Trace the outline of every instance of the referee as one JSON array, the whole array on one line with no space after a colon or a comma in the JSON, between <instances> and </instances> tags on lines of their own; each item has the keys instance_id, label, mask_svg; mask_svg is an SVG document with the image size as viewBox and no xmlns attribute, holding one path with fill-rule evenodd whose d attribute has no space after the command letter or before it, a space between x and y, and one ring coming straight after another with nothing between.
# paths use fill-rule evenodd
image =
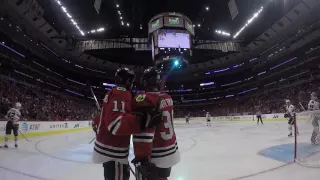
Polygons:
<instances>
[{"instance_id":1,"label":"referee","mask_svg":"<svg viewBox=\"0 0 320 180\"><path fill-rule=\"evenodd\" d=\"M256 114L257 120L257 125L259 125L259 119L262 125L263 124L261 112L259 109Z\"/></svg>"}]
</instances>

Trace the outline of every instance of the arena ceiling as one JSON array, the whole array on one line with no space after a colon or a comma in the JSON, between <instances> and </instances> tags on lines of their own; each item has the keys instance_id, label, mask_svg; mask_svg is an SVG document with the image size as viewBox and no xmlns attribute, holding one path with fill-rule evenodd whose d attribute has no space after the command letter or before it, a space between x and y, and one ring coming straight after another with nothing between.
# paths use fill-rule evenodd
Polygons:
<instances>
[{"instance_id":1,"label":"arena ceiling","mask_svg":"<svg viewBox=\"0 0 320 180\"><path fill-rule=\"evenodd\" d=\"M232 39L232 37L227 38L216 34L214 30L221 29L234 35L256 11L262 6L267 8L261 15L258 20L239 37L240 39L251 40L262 32L302 0L268 0L264 1L258 0L235 0L239 10L238 16L232 20L228 6L228 0L210 0L153 0L101 0L102 2L99 15L94 7L95 0L87 0L83 1L75 0L61 0L60 2L65 6L81 28L84 33L102 27L106 29L103 33L86 34L86 38L117 37L122 36L147 37L147 22L154 16L163 12L179 12L184 14L190 18L196 26L196 35L205 39L226 40ZM61 8L56 4L55 0L38 0L45 10L44 14L45 18L56 24L59 28L64 30L68 35L79 36L79 32L72 24L62 12ZM122 20L125 25L121 25ZM202 27L197 27L199 23ZM129 28L127 25L129 22Z\"/></svg>"},{"instance_id":2,"label":"arena ceiling","mask_svg":"<svg viewBox=\"0 0 320 180\"><path fill-rule=\"evenodd\" d=\"M76 22L79 27L78 30L65 14L58 4L56 0L37 0L44 7L44 16L47 21L52 23L53 26L62 31L69 37L73 37L78 40L96 40L125 37L137 37L144 38L148 37L148 30L147 26L150 19L157 14L164 12L179 12L184 14L190 18L195 26L196 38L205 40L226 41L235 41L245 45L250 42L283 16L287 12L302 0L268 0L264 1L258 0L235 0L239 13L232 21L228 5L229 0L216 0L212 1L206 0L151 0L101 0L102 2L99 15L94 7L95 0L87 0L83 1L75 0L61 0L59 1ZM103 60L123 64L135 65L139 66L144 65L150 65L151 53L147 52L138 52L133 49L123 49L119 50L115 49L106 49L104 50L98 50L86 51L86 53ZM225 52L213 50L209 52L205 50L195 50L194 56L190 62L192 64L204 62L217 58L222 57L234 52ZM263 5L264 10L254 22L248 27L236 38L232 38L244 25ZM215 30L222 30L231 34L231 36L222 36L216 33ZM97 30L104 27L104 31L92 33L92 30ZM84 35L83 37L79 31L80 28Z\"/></svg>"}]
</instances>

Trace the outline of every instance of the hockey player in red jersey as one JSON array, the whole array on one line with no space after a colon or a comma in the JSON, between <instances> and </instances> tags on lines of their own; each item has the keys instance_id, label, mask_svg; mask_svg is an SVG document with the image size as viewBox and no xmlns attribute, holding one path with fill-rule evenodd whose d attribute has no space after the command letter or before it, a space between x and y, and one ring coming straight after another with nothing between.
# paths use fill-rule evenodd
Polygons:
<instances>
[{"instance_id":1,"label":"hockey player in red jersey","mask_svg":"<svg viewBox=\"0 0 320 180\"><path fill-rule=\"evenodd\" d=\"M157 116L159 120L162 115L157 112L149 112L149 114L144 113L140 116L131 115L131 103L132 99L130 91L135 78L134 72L126 68L121 68L116 73L116 87L109 91L105 97L102 107L99 124L97 130L97 135L92 158L94 163L103 164L104 170L104 176L106 180L128 180L130 176L128 161L129 147L131 134L141 132L140 127L140 119L146 119L146 116L153 118Z\"/></svg>"},{"instance_id":2,"label":"hockey player in red jersey","mask_svg":"<svg viewBox=\"0 0 320 180\"><path fill-rule=\"evenodd\" d=\"M153 68L145 70L141 83L144 87L146 92L138 95L132 100L132 107L133 111L143 112L145 109L154 108L159 108L162 113L162 118L159 124L150 128L148 128L140 134L135 134L133 138L135 159L132 161L136 167L136 180L166 180L170 176L171 168L178 163L179 163L180 159L176 137L173 125L173 100L168 94L160 92L159 88L160 86L160 75L159 71ZM146 125L148 125L149 118L147 120Z\"/></svg>"}]
</instances>

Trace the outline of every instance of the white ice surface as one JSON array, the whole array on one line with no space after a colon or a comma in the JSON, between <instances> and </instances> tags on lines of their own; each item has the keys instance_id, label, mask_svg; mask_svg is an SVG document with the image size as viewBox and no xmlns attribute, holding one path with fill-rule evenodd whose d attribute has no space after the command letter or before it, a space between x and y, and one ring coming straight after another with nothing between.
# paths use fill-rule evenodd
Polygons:
<instances>
[{"instance_id":1,"label":"white ice surface","mask_svg":"<svg viewBox=\"0 0 320 180\"><path fill-rule=\"evenodd\" d=\"M231 179L264 180L283 180L287 179L294 180L320 180L320 168L309 168L296 164L287 164L258 155L257 153L262 150L269 147L293 142L293 138L288 138L287 122L267 122L263 125L258 126L253 122L232 123L222 122L214 122L211 127L207 127L203 124L177 125L175 129L178 136L178 143L181 155L181 162L173 168L170 180L226 180ZM20 141L20 147L17 149L11 148L7 150L0 149L0 180L37 180L41 179L46 180L103 180L103 170L101 165L91 164L92 145L87 144L95 135L90 131L80 132L63 134L32 139L32 142ZM309 134L312 129L305 125L305 129L301 128L301 137L299 141L308 142ZM131 176L132 180L135 178Z\"/></svg>"}]
</instances>

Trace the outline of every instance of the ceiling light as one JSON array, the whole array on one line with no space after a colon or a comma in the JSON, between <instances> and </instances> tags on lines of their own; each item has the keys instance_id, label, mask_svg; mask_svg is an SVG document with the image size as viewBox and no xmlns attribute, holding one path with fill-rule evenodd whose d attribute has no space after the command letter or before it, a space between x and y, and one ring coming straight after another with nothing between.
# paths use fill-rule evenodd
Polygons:
<instances>
[{"instance_id":1,"label":"ceiling light","mask_svg":"<svg viewBox=\"0 0 320 180\"><path fill-rule=\"evenodd\" d=\"M116 7L119 8L119 4L117 4Z\"/></svg>"},{"instance_id":2,"label":"ceiling light","mask_svg":"<svg viewBox=\"0 0 320 180\"><path fill-rule=\"evenodd\" d=\"M3 18L0 19L3 20Z\"/></svg>"},{"instance_id":3,"label":"ceiling light","mask_svg":"<svg viewBox=\"0 0 320 180\"><path fill-rule=\"evenodd\" d=\"M227 32L220 30L216 30L215 32L220 35L226 36L230 36L231 34Z\"/></svg>"},{"instance_id":4,"label":"ceiling light","mask_svg":"<svg viewBox=\"0 0 320 180\"><path fill-rule=\"evenodd\" d=\"M57 2L60 6L61 4L61 2L58 0Z\"/></svg>"},{"instance_id":5,"label":"ceiling light","mask_svg":"<svg viewBox=\"0 0 320 180\"><path fill-rule=\"evenodd\" d=\"M201 24L198 24L198 27L201 27Z\"/></svg>"},{"instance_id":6,"label":"ceiling light","mask_svg":"<svg viewBox=\"0 0 320 180\"><path fill-rule=\"evenodd\" d=\"M243 30L257 18L262 11L263 9L263 7L262 7L255 13L254 13L253 17L252 17L248 20L247 21L245 25L233 36L233 38L237 38Z\"/></svg>"},{"instance_id":7,"label":"ceiling light","mask_svg":"<svg viewBox=\"0 0 320 180\"><path fill-rule=\"evenodd\" d=\"M74 25L78 25L77 24L74 20L73 23Z\"/></svg>"},{"instance_id":8,"label":"ceiling light","mask_svg":"<svg viewBox=\"0 0 320 180\"><path fill-rule=\"evenodd\" d=\"M8 25L11 27L11 24Z\"/></svg>"},{"instance_id":9,"label":"ceiling light","mask_svg":"<svg viewBox=\"0 0 320 180\"><path fill-rule=\"evenodd\" d=\"M120 17L121 21L123 18L121 15Z\"/></svg>"},{"instance_id":10,"label":"ceiling light","mask_svg":"<svg viewBox=\"0 0 320 180\"><path fill-rule=\"evenodd\" d=\"M65 7L63 6L61 6L61 7L66 14L67 12L67 11Z\"/></svg>"},{"instance_id":11,"label":"ceiling light","mask_svg":"<svg viewBox=\"0 0 320 180\"><path fill-rule=\"evenodd\" d=\"M70 18L72 18L72 16L68 13L65 14Z\"/></svg>"},{"instance_id":12,"label":"ceiling light","mask_svg":"<svg viewBox=\"0 0 320 180\"><path fill-rule=\"evenodd\" d=\"M86 35L82 32L84 31L80 31L81 35L83 36Z\"/></svg>"},{"instance_id":13,"label":"ceiling light","mask_svg":"<svg viewBox=\"0 0 320 180\"><path fill-rule=\"evenodd\" d=\"M91 33L95 33L97 31L95 30L91 30Z\"/></svg>"},{"instance_id":14,"label":"ceiling light","mask_svg":"<svg viewBox=\"0 0 320 180\"><path fill-rule=\"evenodd\" d=\"M121 12L119 11L118 10L118 14L121 15Z\"/></svg>"},{"instance_id":15,"label":"ceiling light","mask_svg":"<svg viewBox=\"0 0 320 180\"><path fill-rule=\"evenodd\" d=\"M209 7L207 5L206 10L209 11Z\"/></svg>"},{"instance_id":16,"label":"ceiling light","mask_svg":"<svg viewBox=\"0 0 320 180\"><path fill-rule=\"evenodd\" d=\"M121 25L124 25L124 23L125 22L121 21Z\"/></svg>"},{"instance_id":17,"label":"ceiling light","mask_svg":"<svg viewBox=\"0 0 320 180\"><path fill-rule=\"evenodd\" d=\"M127 24L128 28L130 25L128 22Z\"/></svg>"},{"instance_id":18,"label":"ceiling light","mask_svg":"<svg viewBox=\"0 0 320 180\"><path fill-rule=\"evenodd\" d=\"M105 28L101 28L97 29L97 32L101 32L105 30Z\"/></svg>"}]
</instances>

